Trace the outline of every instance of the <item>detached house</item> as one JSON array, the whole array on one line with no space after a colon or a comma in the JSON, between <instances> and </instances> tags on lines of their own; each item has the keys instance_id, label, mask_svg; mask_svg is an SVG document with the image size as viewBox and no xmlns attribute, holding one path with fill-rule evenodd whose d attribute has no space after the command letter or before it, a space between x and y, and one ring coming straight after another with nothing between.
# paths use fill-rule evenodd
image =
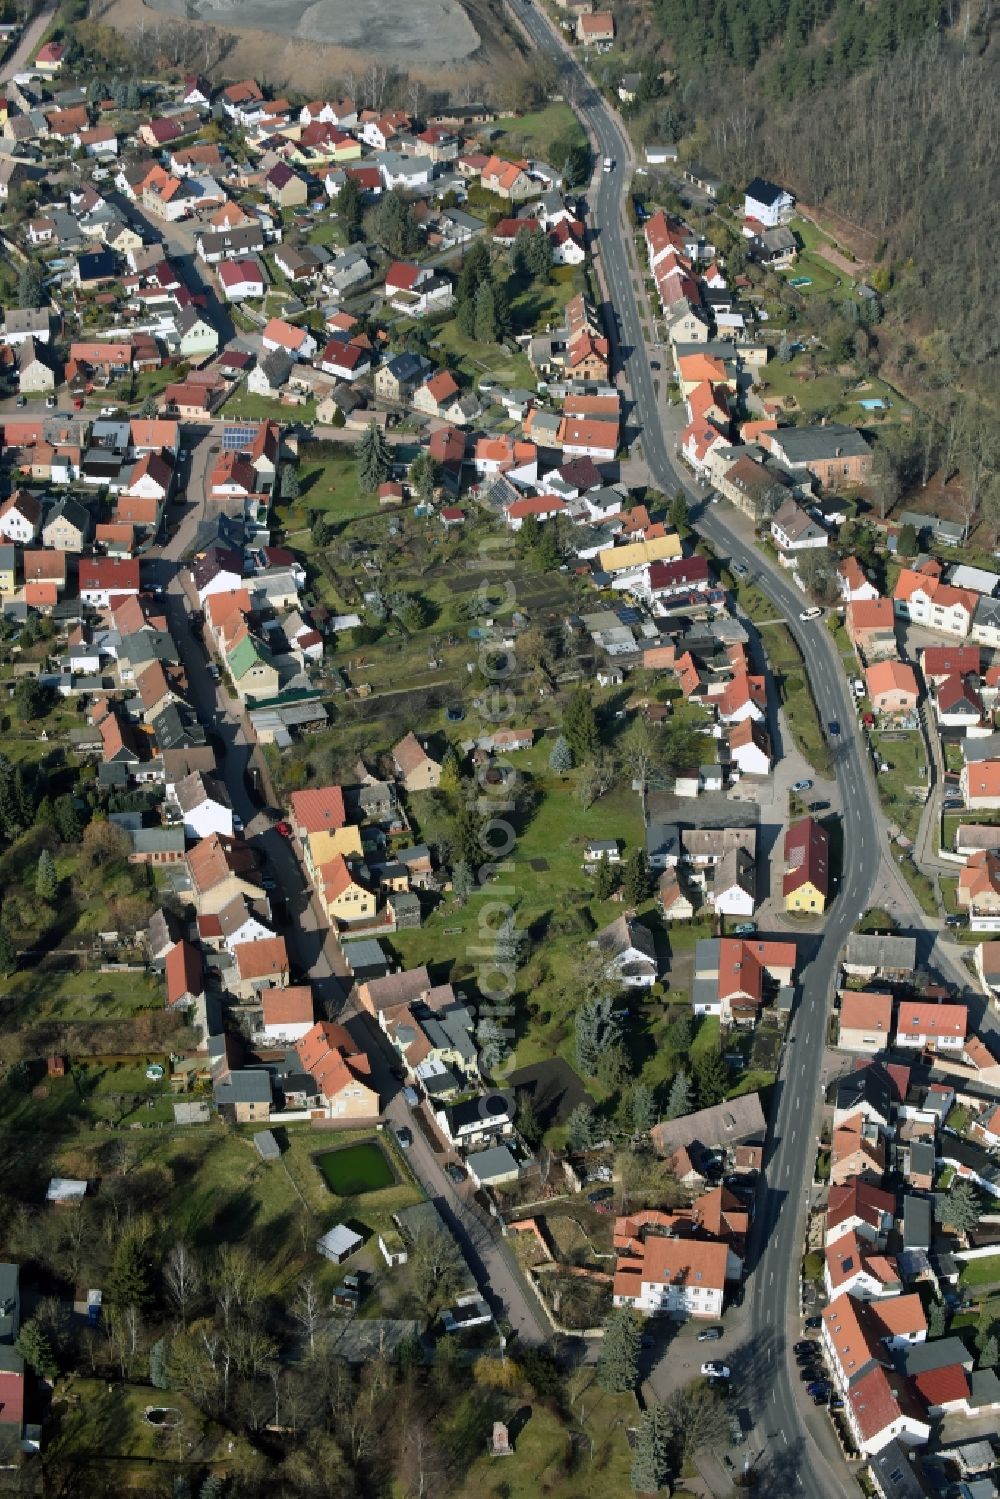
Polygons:
<instances>
[{"instance_id":1,"label":"detached house","mask_svg":"<svg viewBox=\"0 0 1000 1499\"><path fill-rule=\"evenodd\" d=\"M608 10L578 15L576 23L576 39L584 47L613 42L615 35L615 26L613 14Z\"/></svg>"},{"instance_id":2,"label":"detached house","mask_svg":"<svg viewBox=\"0 0 1000 1499\"><path fill-rule=\"evenodd\" d=\"M805 550L827 548L829 539L825 530L813 520L794 499L789 498L778 508L771 521L771 534L781 551L794 553Z\"/></svg>"},{"instance_id":3,"label":"detached house","mask_svg":"<svg viewBox=\"0 0 1000 1499\"><path fill-rule=\"evenodd\" d=\"M298 327L276 317L270 319L261 334L263 347L268 350L282 350L296 360L305 361L312 359L317 350L317 343L308 328Z\"/></svg>"},{"instance_id":4,"label":"detached house","mask_svg":"<svg viewBox=\"0 0 1000 1499\"><path fill-rule=\"evenodd\" d=\"M852 643L864 661L873 661L896 656L895 613L892 600L877 597L873 599L859 599L848 603L846 611L846 629Z\"/></svg>"},{"instance_id":5,"label":"detached house","mask_svg":"<svg viewBox=\"0 0 1000 1499\"><path fill-rule=\"evenodd\" d=\"M12 542L23 546L30 545L37 537L42 515L41 507L37 499L28 490L18 489L0 506L0 534Z\"/></svg>"},{"instance_id":6,"label":"detached house","mask_svg":"<svg viewBox=\"0 0 1000 1499\"><path fill-rule=\"evenodd\" d=\"M919 698L919 686L913 667L904 662L885 660L868 667L865 674L868 695L876 712L883 714L902 715L912 714L916 709Z\"/></svg>"},{"instance_id":7,"label":"detached house","mask_svg":"<svg viewBox=\"0 0 1000 1499\"><path fill-rule=\"evenodd\" d=\"M839 1019L838 1049L873 1055L888 1048L892 1033L893 999L891 994L846 989L841 992Z\"/></svg>"},{"instance_id":8,"label":"detached house","mask_svg":"<svg viewBox=\"0 0 1000 1499\"><path fill-rule=\"evenodd\" d=\"M896 1030L896 1044L900 1047L934 1051L941 1050L959 1053L963 1052L968 1026L968 1008L961 1004L937 1004L926 1001L900 1001Z\"/></svg>"},{"instance_id":9,"label":"detached house","mask_svg":"<svg viewBox=\"0 0 1000 1499\"><path fill-rule=\"evenodd\" d=\"M530 197L535 190L530 178L522 167L493 155L488 160L482 170L481 183L486 190L510 201L522 201Z\"/></svg>"},{"instance_id":10,"label":"detached house","mask_svg":"<svg viewBox=\"0 0 1000 1499\"><path fill-rule=\"evenodd\" d=\"M786 832L784 847L785 869L783 880L783 894L786 911L824 913L830 889L829 854L829 837L825 829L811 817L806 817L791 825Z\"/></svg>"},{"instance_id":11,"label":"detached house","mask_svg":"<svg viewBox=\"0 0 1000 1499\"><path fill-rule=\"evenodd\" d=\"M756 177L747 186L744 197L744 218L754 220L766 229L771 229L788 222L794 210L795 199L788 191L764 178Z\"/></svg>"},{"instance_id":12,"label":"detached house","mask_svg":"<svg viewBox=\"0 0 1000 1499\"><path fill-rule=\"evenodd\" d=\"M393 757L397 773L408 793L434 789L439 785L443 766L429 755L411 731L393 748Z\"/></svg>"}]
</instances>

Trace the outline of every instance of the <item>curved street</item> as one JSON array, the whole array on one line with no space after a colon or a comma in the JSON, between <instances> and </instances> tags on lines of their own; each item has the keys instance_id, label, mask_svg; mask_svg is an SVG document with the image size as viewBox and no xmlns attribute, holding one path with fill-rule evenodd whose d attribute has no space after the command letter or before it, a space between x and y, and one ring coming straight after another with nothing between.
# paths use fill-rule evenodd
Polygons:
<instances>
[{"instance_id":1,"label":"curved street","mask_svg":"<svg viewBox=\"0 0 1000 1499\"><path fill-rule=\"evenodd\" d=\"M769 1152L749 1255L747 1344L733 1369L756 1428L751 1441L774 1495L807 1493L820 1499L837 1499L854 1490L846 1467L833 1468L806 1422L792 1373L791 1348L798 1330L798 1281L805 1207L817 1144L816 1119L821 1099L824 1044L838 956L845 939L867 907L883 858L880 809L859 738L850 732L831 741L843 810L844 870L840 890L821 936L800 942L799 997L791 1018L774 1097ZM512 9L537 47L553 57L560 69L563 91L581 115L597 153L614 161L612 171L597 171L589 201L595 246L618 321L619 356L634 405L632 424L640 430L642 449L652 482L668 495L681 486L697 502L698 493L668 447L635 290L631 238L622 213L631 173L631 148L614 116L545 17L524 0L511 0ZM855 715L840 662L824 623L800 621L804 598L729 525L718 507L703 507L695 527L719 552L744 562L775 604L801 648L821 721L853 726Z\"/></svg>"}]
</instances>

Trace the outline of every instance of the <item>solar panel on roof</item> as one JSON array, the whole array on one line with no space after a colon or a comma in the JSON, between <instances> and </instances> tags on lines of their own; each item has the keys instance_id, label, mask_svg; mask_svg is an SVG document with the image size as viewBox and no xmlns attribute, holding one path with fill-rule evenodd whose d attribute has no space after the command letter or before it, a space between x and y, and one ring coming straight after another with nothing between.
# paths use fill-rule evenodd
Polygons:
<instances>
[{"instance_id":1,"label":"solar panel on roof","mask_svg":"<svg viewBox=\"0 0 1000 1499\"><path fill-rule=\"evenodd\" d=\"M223 434L223 451L243 452L252 447L257 435L258 428L256 423L251 425L225 426Z\"/></svg>"}]
</instances>

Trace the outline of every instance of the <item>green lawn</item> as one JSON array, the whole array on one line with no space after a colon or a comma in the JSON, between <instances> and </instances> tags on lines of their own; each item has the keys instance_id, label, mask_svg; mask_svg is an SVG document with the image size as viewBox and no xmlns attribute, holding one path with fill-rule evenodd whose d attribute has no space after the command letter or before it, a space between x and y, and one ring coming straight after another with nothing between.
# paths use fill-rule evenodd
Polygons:
<instances>
[{"instance_id":1,"label":"green lawn","mask_svg":"<svg viewBox=\"0 0 1000 1499\"><path fill-rule=\"evenodd\" d=\"M314 224L310 229L306 237L307 244L332 248L341 248L346 245L347 239L344 227L335 217L331 217Z\"/></svg>"},{"instance_id":2,"label":"green lawn","mask_svg":"<svg viewBox=\"0 0 1000 1499\"><path fill-rule=\"evenodd\" d=\"M487 1495L504 1495L508 1499L536 1499L543 1494L552 1499L600 1499L630 1493L631 1454L625 1429L638 1424L638 1408L634 1397L609 1395L596 1386L592 1365L572 1380L573 1408L580 1417L572 1422L572 1429L585 1431L586 1438L574 1454L568 1425L541 1401L534 1400L525 1408L528 1418L515 1439L513 1456L498 1460L483 1454L484 1442L478 1442L470 1452L466 1478L457 1492L459 1499L481 1499ZM485 1406L480 1415L487 1436L489 1429L484 1422L494 1414L511 1418L510 1402L498 1396L495 1413ZM461 1404L452 1420L461 1415Z\"/></svg>"},{"instance_id":3,"label":"green lawn","mask_svg":"<svg viewBox=\"0 0 1000 1499\"><path fill-rule=\"evenodd\" d=\"M793 638L784 624L765 624L758 627L770 667L774 675L783 709L797 747L817 772L829 776L832 771L832 759L824 730L815 706L804 665Z\"/></svg>"},{"instance_id":4,"label":"green lawn","mask_svg":"<svg viewBox=\"0 0 1000 1499\"><path fill-rule=\"evenodd\" d=\"M562 165L550 161L549 154L555 142L561 141L586 144L586 136L573 109L565 103L550 103L538 111L520 116L506 116L497 120L493 129L501 133L494 137L492 144L499 155L515 154L538 157L552 165Z\"/></svg>"},{"instance_id":5,"label":"green lawn","mask_svg":"<svg viewBox=\"0 0 1000 1499\"><path fill-rule=\"evenodd\" d=\"M996 1254L965 1262L960 1277L960 1284L964 1287L978 1287L1000 1285L1000 1254Z\"/></svg>"},{"instance_id":6,"label":"green lawn","mask_svg":"<svg viewBox=\"0 0 1000 1499\"><path fill-rule=\"evenodd\" d=\"M226 420L238 417L255 422L268 419L286 423L296 421L308 424L314 422L316 417L316 402L308 399L301 404L290 406L274 400L247 392L243 387L238 387L224 402L222 412Z\"/></svg>"},{"instance_id":7,"label":"green lawn","mask_svg":"<svg viewBox=\"0 0 1000 1499\"><path fill-rule=\"evenodd\" d=\"M895 737L887 737L886 733L872 732L871 737L873 748L892 768L875 776L884 811L911 840L916 837L923 803L912 795L910 788L927 787L927 761L923 739L917 730Z\"/></svg>"},{"instance_id":8,"label":"green lawn","mask_svg":"<svg viewBox=\"0 0 1000 1499\"><path fill-rule=\"evenodd\" d=\"M452 982L473 981L488 967L489 923L497 900L513 905L519 928L526 929L532 938L532 952L517 977L516 1012L516 1065L523 1066L559 1053L575 1064L575 1039L572 1022L577 998L574 974L591 935L621 914L621 904L594 899L592 882L581 866L587 839L619 837L626 853L644 839L639 797L634 793L617 788L585 810L574 795L575 772L562 780L545 770L537 779L543 800L531 822L520 832L511 859L514 871L473 894L463 908L448 896L420 930L397 932L391 941L406 967L438 963L455 954L449 977ZM410 797L410 809L421 838L434 837L427 797ZM515 766L521 758L515 754L509 758Z\"/></svg>"},{"instance_id":9,"label":"green lawn","mask_svg":"<svg viewBox=\"0 0 1000 1499\"><path fill-rule=\"evenodd\" d=\"M467 382L474 387L478 387L479 380L485 376L519 388L535 389L536 379L526 355L519 350L512 353L502 346L481 344L464 336L459 329L456 321L451 321L436 330L433 348L440 363L466 377Z\"/></svg>"},{"instance_id":10,"label":"green lawn","mask_svg":"<svg viewBox=\"0 0 1000 1499\"><path fill-rule=\"evenodd\" d=\"M162 1467L175 1465L201 1467L218 1462L222 1466L233 1460L234 1449L243 1447L243 1438L233 1441L230 1433L207 1419L187 1396L177 1391L159 1392L146 1385L113 1384L75 1376L57 1384L53 1402L53 1421L48 1430L44 1464L56 1471L65 1463L77 1476L81 1491L109 1493L104 1483L113 1484L116 1492L152 1492ZM159 1428L145 1419L145 1410L164 1406L172 1412L170 1430ZM82 1477L88 1470L94 1475L90 1481ZM106 1468L104 1479L97 1475Z\"/></svg>"}]
</instances>

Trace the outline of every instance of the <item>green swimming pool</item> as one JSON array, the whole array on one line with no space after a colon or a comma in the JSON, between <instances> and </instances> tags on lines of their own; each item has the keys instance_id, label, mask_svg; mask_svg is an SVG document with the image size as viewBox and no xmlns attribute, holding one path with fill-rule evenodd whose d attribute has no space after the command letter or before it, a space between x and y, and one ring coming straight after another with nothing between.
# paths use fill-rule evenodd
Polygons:
<instances>
[{"instance_id":1,"label":"green swimming pool","mask_svg":"<svg viewBox=\"0 0 1000 1499\"><path fill-rule=\"evenodd\" d=\"M392 1185L396 1179L392 1166L380 1146L372 1142L361 1142L320 1154L314 1157L317 1166L331 1191L341 1197L356 1196Z\"/></svg>"}]
</instances>

